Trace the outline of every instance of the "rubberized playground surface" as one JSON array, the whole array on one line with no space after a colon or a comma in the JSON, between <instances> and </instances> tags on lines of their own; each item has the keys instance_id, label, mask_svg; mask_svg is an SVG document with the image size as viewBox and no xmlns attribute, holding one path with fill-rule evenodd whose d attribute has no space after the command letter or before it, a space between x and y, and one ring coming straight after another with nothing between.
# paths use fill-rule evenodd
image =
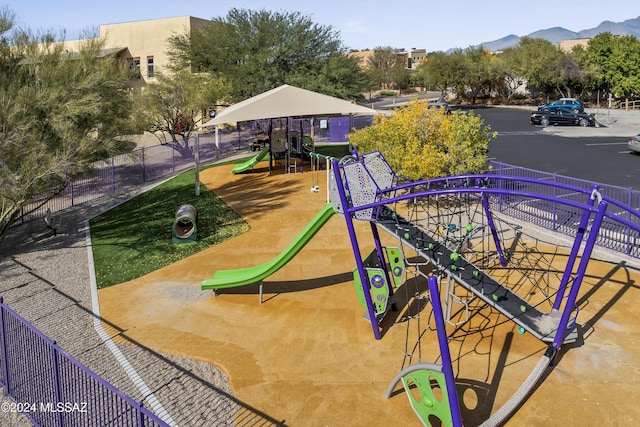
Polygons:
<instances>
[{"instance_id":1,"label":"rubberized playground surface","mask_svg":"<svg viewBox=\"0 0 640 427\"><path fill-rule=\"evenodd\" d=\"M389 400L383 397L390 382L401 369L406 346L407 322L401 315L405 300L398 291L399 313L391 312L383 322L383 339L375 341L353 288L354 258L343 219L335 214L291 262L263 281L264 303L260 305L258 284L222 290L217 295L200 289L200 283L221 269L250 267L270 260L280 253L325 205L326 173L285 174L268 176L264 162L252 174L232 175L230 165L202 171L200 180L249 222L251 230L247 233L136 280L101 290L99 294L102 317L126 331L127 336L153 349L216 364L228 373L234 395L243 403L289 426L421 425L401 388ZM640 422L640 348L640 323L636 308L640 295L640 272L627 264L592 260L583 283L578 323L583 325L585 341L562 353L557 365L506 425L554 426L559 425L633 425ZM466 382L476 384L482 394L461 394L464 425L478 425L503 404L526 379L547 346L529 334L518 334L517 326L487 309L480 314L494 327L451 343L454 372ZM437 361L431 357L438 343L422 342L427 363ZM563 269L567 258L557 257L557 269ZM357 223L358 231L368 232L368 223ZM320 185L320 193L310 192L311 185ZM385 235L385 243L392 245L397 241ZM251 425L250 420L239 420L238 425ZM363 254L372 247L362 247Z\"/></svg>"}]
</instances>

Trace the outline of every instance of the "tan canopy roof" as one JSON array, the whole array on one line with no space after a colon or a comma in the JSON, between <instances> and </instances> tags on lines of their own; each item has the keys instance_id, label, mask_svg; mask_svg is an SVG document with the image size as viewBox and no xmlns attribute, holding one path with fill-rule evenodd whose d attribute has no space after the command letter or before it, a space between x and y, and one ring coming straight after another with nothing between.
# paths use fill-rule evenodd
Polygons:
<instances>
[{"instance_id":1,"label":"tan canopy roof","mask_svg":"<svg viewBox=\"0 0 640 427\"><path fill-rule=\"evenodd\" d=\"M286 117L302 117L357 114L372 115L379 113L375 110L355 104L345 100L288 85L284 85L235 104L223 110L214 118L203 125L212 126L232 122L237 122L262 119Z\"/></svg>"}]
</instances>

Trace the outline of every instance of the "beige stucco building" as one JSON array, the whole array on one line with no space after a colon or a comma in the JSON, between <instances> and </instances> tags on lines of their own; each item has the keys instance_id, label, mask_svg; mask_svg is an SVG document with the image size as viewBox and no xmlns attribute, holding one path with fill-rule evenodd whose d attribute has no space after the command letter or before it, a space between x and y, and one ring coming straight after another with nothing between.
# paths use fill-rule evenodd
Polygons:
<instances>
[{"instance_id":1,"label":"beige stucco building","mask_svg":"<svg viewBox=\"0 0 640 427\"><path fill-rule=\"evenodd\" d=\"M157 74L165 71L171 59L167 56L168 46L168 39L172 36L182 34L189 34L211 21L190 16L179 17L147 20L103 25L99 26L99 38L105 40L105 48L131 61L131 66L136 72L137 85L142 86L153 81ZM77 51L82 40L65 41L68 51Z\"/></svg>"},{"instance_id":2,"label":"beige stucco building","mask_svg":"<svg viewBox=\"0 0 640 427\"><path fill-rule=\"evenodd\" d=\"M579 38L581 39L576 39L564 40L558 43L558 47L562 50L566 52L570 52L575 46L581 46L585 48L587 48L588 44L591 39L589 38Z\"/></svg>"}]
</instances>

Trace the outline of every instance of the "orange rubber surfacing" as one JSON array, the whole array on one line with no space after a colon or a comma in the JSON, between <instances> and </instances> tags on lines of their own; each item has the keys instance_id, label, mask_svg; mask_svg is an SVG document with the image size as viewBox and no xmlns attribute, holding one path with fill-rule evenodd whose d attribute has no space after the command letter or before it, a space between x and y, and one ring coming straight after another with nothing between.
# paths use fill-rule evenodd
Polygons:
<instances>
[{"instance_id":1,"label":"orange rubber surfacing","mask_svg":"<svg viewBox=\"0 0 640 427\"><path fill-rule=\"evenodd\" d=\"M215 298L212 292L199 290L201 281L210 278L218 270L253 266L270 260L284 249L326 203L326 172L268 175L264 161L249 174L233 175L229 165L201 171L200 180L250 224L251 231L143 277L99 291L101 316L126 332L128 337L158 351L216 364L228 374L235 398L289 426L421 426L401 389L385 400L385 391L402 366L407 337L406 297L402 287L397 294L400 312L391 312L383 322L383 339L376 342L353 288L352 272L355 262L343 217L334 216L293 260L264 281L264 303L259 305L258 284L221 291ZM578 322L587 326L585 343L562 354L558 364L507 425L551 426L579 424L588 426L640 422L640 408L633 403L640 394L640 320L634 308L640 296L638 271L623 265L591 261L583 286L583 300ZM450 345L455 371L464 384L482 384L482 393L461 389L464 425L478 425L501 406L525 380L547 346L529 335L518 335L516 326L487 309L469 329L486 329L451 341ZM435 336L422 338L423 362L438 363ZM374 248L368 223L357 222L356 226L363 254ZM416 320L409 321L410 346L415 345ZM398 243L381 232L385 245L394 246ZM309 189L318 182L321 187L317 194Z\"/></svg>"}]
</instances>

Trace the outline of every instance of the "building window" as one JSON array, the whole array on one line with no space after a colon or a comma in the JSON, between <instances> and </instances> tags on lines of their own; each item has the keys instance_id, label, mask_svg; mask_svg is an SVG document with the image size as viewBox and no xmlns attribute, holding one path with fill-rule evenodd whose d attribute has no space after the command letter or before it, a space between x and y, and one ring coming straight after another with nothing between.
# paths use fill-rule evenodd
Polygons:
<instances>
[{"instance_id":1,"label":"building window","mask_svg":"<svg viewBox=\"0 0 640 427\"><path fill-rule=\"evenodd\" d=\"M147 56L147 76L150 78L154 77L154 57L152 56Z\"/></svg>"},{"instance_id":2,"label":"building window","mask_svg":"<svg viewBox=\"0 0 640 427\"><path fill-rule=\"evenodd\" d=\"M131 61L130 69L131 73L133 79L139 79L141 78L140 71L140 58L138 57L133 57Z\"/></svg>"}]
</instances>

